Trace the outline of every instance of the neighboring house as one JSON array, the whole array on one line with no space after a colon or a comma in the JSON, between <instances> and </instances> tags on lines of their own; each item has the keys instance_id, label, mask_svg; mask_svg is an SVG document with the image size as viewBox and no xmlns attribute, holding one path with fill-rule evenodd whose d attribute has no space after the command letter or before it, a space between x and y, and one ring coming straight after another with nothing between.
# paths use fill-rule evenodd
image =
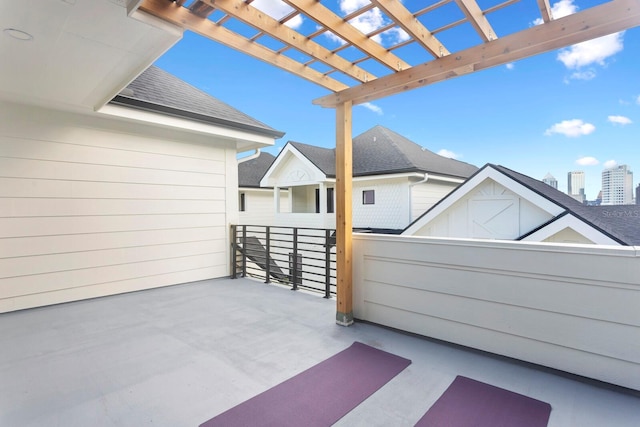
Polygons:
<instances>
[{"instance_id":1,"label":"neighboring house","mask_svg":"<svg viewBox=\"0 0 640 427\"><path fill-rule=\"evenodd\" d=\"M219 277L229 276L229 225L238 222L237 189L237 153L270 145L283 134L193 87L152 65L96 113L77 106L53 107L16 102L5 97L0 98L0 198L0 293L0 312ZM95 80L95 88L105 83L101 80Z\"/></svg>"},{"instance_id":2,"label":"neighboring house","mask_svg":"<svg viewBox=\"0 0 640 427\"><path fill-rule=\"evenodd\" d=\"M463 184L406 228L402 235L514 240L546 242L635 246L640 244L640 209L630 206L588 206L542 182L502 166L487 164Z\"/></svg>"},{"instance_id":3,"label":"neighboring house","mask_svg":"<svg viewBox=\"0 0 640 427\"><path fill-rule=\"evenodd\" d=\"M276 158L272 154L258 151L257 153L249 156L238 159L238 196L239 224L250 225L273 225L275 220L275 214L273 188L260 187L260 182L264 175ZM288 205L288 191L285 189L281 189L280 194L283 209L287 209Z\"/></svg>"},{"instance_id":4,"label":"neighboring house","mask_svg":"<svg viewBox=\"0 0 640 427\"><path fill-rule=\"evenodd\" d=\"M359 229L372 229L389 231L400 230L450 192L478 169L473 165L438 155L394 132L381 126L376 126L353 139L353 227ZM301 227L335 228L335 150L289 141L265 173L259 185L274 189L274 199L275 225L293 225ZM280 195L283 188L289 188L288 206Z\"/></svg>"}]
</instances>

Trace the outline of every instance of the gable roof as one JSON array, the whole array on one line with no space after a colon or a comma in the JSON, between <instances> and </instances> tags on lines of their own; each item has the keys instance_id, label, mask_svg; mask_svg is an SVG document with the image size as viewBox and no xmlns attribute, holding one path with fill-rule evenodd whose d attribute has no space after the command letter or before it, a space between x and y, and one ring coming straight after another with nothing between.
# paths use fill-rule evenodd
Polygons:
<instances>
[{"instance_id":1,"label":"gable roof","mask_svg":"<svg viewBox=\"0 0 640 427\"><path fill-rule=\"evenodd\" d=\"M267 136L277 138L283 137L284 133L276 130L185 82L169 73L155 66L150 66L133 81L112 100L109 104L120 105L211 124L248 131Z\"/></svg>"},{"instance_id":2,"label":"gable roof","mask_svg":"<svg viewBox=\"0 0 640 427\"><path fill-rule=\"evenodd\" d=\"M500 165L488 164L484 166L474 175L470 179L481 173L488 168L492 168L564 210L548 222L521 236L516 240L521 240L565 216L570 214L607 236L623 245L640 245L640 206L629 205L617 206L589 206L581 203L570 196L540 181ZM464 191L464 185L461 185L404 229L407 230L422 219L426 215L446 200L452 197L459 197L459 192Z\"/></svg>"},{"instance_id":3,"label":"gable roof","mask_svg":"<svg viewBox=\"0 0 640 427\"><path fill-rule=\"evenodd\" d=\"M499 171L532 190L562 207L568 212L624 245L640 245L640 206L632 205L600 206L591 206L581 203L570 196L540 181L514 171L503 166L491 165ZM525 238L529 233L520 237Z\"/></svg>"},{"instance_id":4,"label":"gable roof","mask_svg":"<svg viewBox=\"0 0 640 427\"><path fill-rule=\"evenodd\" d=\"M467 163L441 156L424 148L401 135L382 126L378 125L353 138L353 177L362 176L410 172L429 173L459 178L468 178L479 169L475 166ZM290 141L292 145L306 157L328 177L335 177L335 149L324 148L296 142Z\"/></svg>"},{"instance_id":5,"label":"gable roof","mask_svg":"<svg viewBox=\"0 0 640 427\"><path fill-rule=\"evenodd\" d=\"M248 160L244 160L240 159L238 165L238 183L239 187L252 188L260 188L260 181L275 159L275 156L269 153L264 152L260 152L259 156Z\"/></svg>"}]
</instances>

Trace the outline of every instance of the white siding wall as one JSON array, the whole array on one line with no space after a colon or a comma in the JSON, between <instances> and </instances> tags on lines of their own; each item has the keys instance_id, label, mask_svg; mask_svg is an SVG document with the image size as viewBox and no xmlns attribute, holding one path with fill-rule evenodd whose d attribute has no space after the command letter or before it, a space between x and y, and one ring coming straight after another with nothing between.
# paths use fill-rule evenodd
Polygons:
<instances>
[{"instance_id":1,"label":"white siding wall","mask_svg":"<svg viewBox=\"0 0 640 427\"><path fill-rule=\"evenodd\" d=\"M0 312L228 275L228 224L237 221L237 168L235 146L208 138L101 118L0 103Z\"/></svg>"},{"instance_id":2,"label":"white siding wall","mask_svg":"<svg viewBox=\"0 0 640 427\"><path fill-rule=\"evenodd\" d=\"M355 234L353 243L354 289L354 317L399 329L531 362L635 389L640 390L640 260L640 248L604 247L516 242L501 242Z\"/></svg>"},{"instance_id":3,"label":"white siding wall","mask_svg":"<svg viewBox=\"0 0 640 427\"><path fill-rule=\"evenodd\" d=\"M374 228L384 228L401 229L405 227L410 223L409 218L409 186L407 178L398 178L394 179L383 179L354 181L352 189L353 199L353 226L363 228L369 227ZM365 205L363 203L362 192L365 190L375 190L375 204Z\"/></svg>"},{"instance_id":4,"label":"white siding wall","mask_svg":"<svg viewBox=\"0 0 640 427\"><path fill-rule=\"evenodd\" d=\"M239 224L244 225L275 225L275 205L273 191L272 189L244 189L240 188L240 193L245 193L245 206L246 210L243 212L239 212ZM280 201L281 212L289 212L288 192L281 190Z\"/></svg>"},{"instance_id":5,"label":"white siding wall","mask_svg":"<svg viewBox=\"0 0 640 427\"><path fill-rule=\"evenodd\" d=\"M460 184L452 183L429 181L425 183L411 186L411 221L413 221L419 217L439 201L456 188Z\"/></svg>"}]
</instances>

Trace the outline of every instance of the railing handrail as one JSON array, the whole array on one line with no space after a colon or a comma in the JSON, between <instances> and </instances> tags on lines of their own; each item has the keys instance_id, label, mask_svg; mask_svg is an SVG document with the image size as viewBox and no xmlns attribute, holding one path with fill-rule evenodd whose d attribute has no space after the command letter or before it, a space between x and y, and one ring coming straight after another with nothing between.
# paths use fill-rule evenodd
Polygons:
<instances>
[{"instance_id":1,"label":"railing handrail","mask_svg":"<svg viewBox=\"0 0 640 427\"><path fill-rule=\"evenodd\" d=\"M231 225L232 254L231 259L231 277L250 277L262 279L267 283L276 283L291 286L292 290L302 289L323 292L325 299L335 295L336 273L335 244L335 229L307 227L296 227L248 225Z\"/></svg>"}]
</instances>

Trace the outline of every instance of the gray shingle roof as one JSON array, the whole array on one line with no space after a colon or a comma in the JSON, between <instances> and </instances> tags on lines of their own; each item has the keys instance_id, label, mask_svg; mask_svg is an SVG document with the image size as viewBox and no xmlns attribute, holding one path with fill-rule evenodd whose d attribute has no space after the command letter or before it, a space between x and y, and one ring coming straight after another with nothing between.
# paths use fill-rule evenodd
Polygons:
<instances>
[{"instance_id":1,"label":"gray shingle roof","mask_svg":"<svg viewBox=\"0 0 640 427\"><path fill-rule=\"evenodd\" d=\"M237 129L241 129L276 138L282 137L284 133L276 130L183 81L167 72L155 66L151 66L140 75L113 99L110 103L141 109Z\"/></svg>"},{"instance_id":2,"label":"gray shingle roof","mask_svg":"<svg viewBox=\"0 0 640 427\"><path fill-rule=\"evenodd\" d=\"M381 126L376 126L353 138L353 176L361 176L409 172L431 173L454 177L467 178L477 171L477 167L467 163L441 156L422 147L399 134ZM328 176L335 177L335 149L324 148L290 141L291 144Z\"/></svg>"},{"instance_id":3,"label":"gray shingle roof","mask_svg":"<svg viewBox=\"0 0 640 427\"><path fill-rule=\"evenodd\" d=\"M640 206L634 205L610 206L589 206L581 203L564 193L540 181L514 171L503 166L489 164L484 167L490 166L563 208L570 213L622 244L631 246L640 245ZM526 233L522 238L531 233Z\"/></svg>"},{"instance_id":4,"label":"gray shingle roof","mask_svg":"<svg viewBox=\"0 0 640 427\"><path fill-rule=\"evenodd\" d=\"M275 159L273 155L262 151L257 158L239 162L238 167L238 171L239 187L252 188L260 188L260 182L264 175Z\"/></svg>"}]
</instances>

